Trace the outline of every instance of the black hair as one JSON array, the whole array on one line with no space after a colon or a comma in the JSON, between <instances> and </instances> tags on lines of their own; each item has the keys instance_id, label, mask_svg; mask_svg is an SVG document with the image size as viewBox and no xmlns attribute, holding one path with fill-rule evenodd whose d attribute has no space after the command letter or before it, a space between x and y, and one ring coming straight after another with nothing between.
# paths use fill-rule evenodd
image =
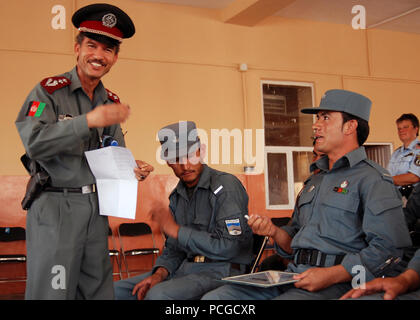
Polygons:
<instances>
[{"instance_id":1,"label":"black hair","mask_svg":"<svg viewBox=\"0 0 420 320\"><path fill-rule=\"evenodd\" d=\"M413 114L411 113L407 113L409 114L403 114L396 120L396 124L397 123L401 122L405 120L411 121L412 124L414 128L419 128L419 121L417 117ZM416 136L420 135L419 134L419 130L417 130Z\"/></svg>"},{"instance_id":2,"label":"black hair","mask_svg":"<svg viewBox=\"0 0 420 320\"><path fill-rule=\"evenodd\" d=\"M353 115L349 114L345 112L342 112L343 124L351 120L356 120L358 124L357 129L357 138L359 146L362 146L368 138L370 130L369 126L368 121L365 120Z\"/></svg>"},{"instance_id":3,"label":"black hair","mask_svg":"<svg viewBox=\"0 0 420 320\"><path fill-rule=\"evenodd\" d=\"M103 35L87 32L79 32L77 36L76 37L76 42L80 45L81 45L84 38L86 37L104 44L108 47L113 49L115 50L115 54L118 54L120 49L120 42L117 40Z\"/></svg>"}]
</instances>

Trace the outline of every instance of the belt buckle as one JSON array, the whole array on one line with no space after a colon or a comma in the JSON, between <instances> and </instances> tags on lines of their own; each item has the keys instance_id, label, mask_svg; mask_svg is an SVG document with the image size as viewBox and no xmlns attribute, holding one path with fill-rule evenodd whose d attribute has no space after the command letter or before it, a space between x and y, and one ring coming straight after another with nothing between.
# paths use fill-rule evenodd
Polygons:
<instances>
[{"instance_id":1,"label":"belt buckle","mask_svg":"<svg viewBox=\"0 0 420 320\"><path fill-rule=\"evenodd\" d=\"M198 255L194 257L194 263L204 263L205 261L205 256L199 255Z\"/></svg>"},{"instance_id":2,"label":"belt buckle","mask_svg":"<svg viewBox=\"0 0 420 320\"><path fill-rule=\"evenodd\" d=\"M82 192L82 194L86 194L93 193L96 191L95 184L93 184L91 185L82 186L81 188Z\"/></svg>"}]
</instances>

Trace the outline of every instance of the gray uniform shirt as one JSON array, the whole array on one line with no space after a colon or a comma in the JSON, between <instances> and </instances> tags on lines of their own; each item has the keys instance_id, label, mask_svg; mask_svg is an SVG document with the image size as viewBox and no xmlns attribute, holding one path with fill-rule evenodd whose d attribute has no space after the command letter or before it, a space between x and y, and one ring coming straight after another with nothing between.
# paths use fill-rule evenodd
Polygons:
<instances>
[{"instance_id":1,"label":"gray uniform shirt","mask_svg":"<svg viewBox=\"0 0 420 320\"><path fill-rule=\"evenodd\" d=\"M75 67L69 72L56 77L48 78L35 86L26 99L19 113L15 123L27 154L31 158L38 161L51 177L51 185L55 187L79 187L96 182L87 163L84 152L88 150L97 149L99 145L99 138L104 134L113 136L118 142L120 146L125 146L123 134L119 125L115 125L105 128L89 129L87 125L86 113L90 111L97 106L105 104L114 103L118 98L106 90L101 81L95 89L93 102L83 90ZM38 114L33 115L30 110L34 102L42 104L38 109Z\"/></svg>"},{"instance_id":2,"label":"gray uniform shirt","mask_svg":"<svg viewBox=\"0 0 420 320\"><path fill-rule=\"evenodd\" d=\"M345 255L341 263L348 273L352 274L352 268L357 265L365 266L367 280L374 278L374 274L378 272L381 265L391 256L395 257L402 256L402 248L410 246L411 241L403 214L400 195L397 191L388 172L377 164L367 159L364 147L360 147L344 156L336 162L330 171L327 157L323 157L311 166L311 171L318 168L322 171L309 177L299 199L290 225L282 227L293 239L291 245L294 250L302 248L319 250L327 254L336 255ZM279 253L285 255L281 248L277 247Z\"/></svg>"},{"instance_id":3,"label":"gray uniform shirt","mask_svg":"<svg viewBox=\"0 0 420 320\"><path fill-rule=\"evenodd\" d=\"M248 211L248 196L240 181L232 175L215 170L205 165L191 200L188 196L184 184L180 181L169 197L170 201L170 208L176 221L180 226L177 240L168 236L161 256L157 259L154 270L161 266L166 268L172 276L186 259L198 255L202 255L215 261L243 264L250 264L252 257L252 233L244 216ZM210 269L212 264L208 263Z\"/></svg>"},{"instance_id":4,"label":"gray uniform shirt","mask_svg":"<svg viewBox=\"0 0 420 320\"><path fill-rule=\"evenodd\" d=\"M413 258L410 261L407 268L412 269L415 271L420 275L420 249L418 249L415 254Z\"/></svg>"}]
</instances>

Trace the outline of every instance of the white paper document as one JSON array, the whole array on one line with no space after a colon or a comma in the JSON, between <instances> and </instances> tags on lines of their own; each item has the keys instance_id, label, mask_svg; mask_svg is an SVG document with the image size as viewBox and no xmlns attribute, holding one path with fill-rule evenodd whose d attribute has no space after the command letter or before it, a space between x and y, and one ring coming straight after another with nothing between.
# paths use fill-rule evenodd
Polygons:
<instances>
[{"instance_id":1,"label":"white paper document","mask_svg":"<svg viewBox=\"0 0 420 320\"><path fill-rule=\"evenodd\" d=\"M99 204L99 211L101 215L113 216L123 218L135 219L136 211L138 182L133 171L137 166L131 151L127 148L115 146L112 146L85 152L86 157L91 170L96 179Z\"/></svg>"}]
</instances>

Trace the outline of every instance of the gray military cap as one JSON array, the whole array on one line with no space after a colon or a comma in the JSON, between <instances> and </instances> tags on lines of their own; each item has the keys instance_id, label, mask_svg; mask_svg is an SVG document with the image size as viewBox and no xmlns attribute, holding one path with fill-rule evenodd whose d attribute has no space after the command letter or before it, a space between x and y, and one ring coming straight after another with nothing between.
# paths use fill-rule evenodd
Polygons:
<instances>
[{"instance_id":1,"label":"gray military cap","mask_svg":"<svg viewBox=\"0 0 420 320\"><path fill-rule=\"evenodd\" d=\"M334 89L332 90L328 90L323 96L320 103L320 107L311 108L307 108L301 109L301 112L307 114L315 114L319 112L324 110L344 112L358 117L367 121L369 121L370 112L372 101L366 97L360 94L350 91L339 89Z\"/></svg>"},{"instance_id":2,"label":"gray military cap","mask_svg":"<svg viewBox=\"0 0 420 320\"><path fill-rule=\"evenodd\" d=\"M200 140L198 136L196 125L193 121L179 121L178 123L174 123L166 126L159 130L158 135L159 140L162 146L161 155L161 159L167 161L171 162L175 162L177 158L185 157L189 154L193 153L200 148Z\"/></svg>"}]
</instances>

